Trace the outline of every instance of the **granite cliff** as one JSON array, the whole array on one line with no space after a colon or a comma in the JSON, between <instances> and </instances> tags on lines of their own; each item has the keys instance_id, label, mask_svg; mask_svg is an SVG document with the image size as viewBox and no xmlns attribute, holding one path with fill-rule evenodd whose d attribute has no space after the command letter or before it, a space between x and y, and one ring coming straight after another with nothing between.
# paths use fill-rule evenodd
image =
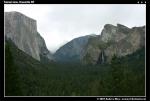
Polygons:
<instances>
[{"instance_id":1,"label":"granite cliff","mask_svg":"<svg viewBox=\"0 0 150 101\"><path fill-rule=\"evenodd\" d=\"M44 40L38 32L37 29L37 25L36 20L33 19L28 17L23 14L13 11L15 12L5 12L5 38L6 40L10 39L19 49L23 51L37 60L41 61L41 57L44 57L50 60L52 59L52 55L50 51L47 48Z\"/></svg>"},{"instance_id":2,"label":"granite cliff","mask_svg":"<svg viewBox=\"0 0 150 101\"><path fill-rule=\"evenodd\" d=\"M139 27L137 27L129 28L123 25L119 24L116 26L110 24L106 24L103 29L101 33L102 34L97 37L93 38L92 37L89 41L85 50L87 50L86 51L83 56L83 60L82 63L87 64L99 64L107 62L110 62L113 56L115 55L119 57L134 53L134 52L143 47L145 47L145 26Z\"/></svg>"},{"instance_id":3,"label":"granite cliff","mask_svg":"<svg viewBox=\"0 0 150 101\"><path fill-rule=\"evenodd\" d=\"M93 35L95 36L89 35L85 36L76 38L66 44L59 49L58 49L54 55L56 61L66 62L70 62L75 63L75 62L85 64L98 64L109 63L114 55L118 56L119 57L134 53L135 52L139 49L143 47L145 47L145 27L146 26L129 28L123 25L119 24L116 26L110 24L106 24L103 29L100 35Z\"/></svg>"}]
</instances>

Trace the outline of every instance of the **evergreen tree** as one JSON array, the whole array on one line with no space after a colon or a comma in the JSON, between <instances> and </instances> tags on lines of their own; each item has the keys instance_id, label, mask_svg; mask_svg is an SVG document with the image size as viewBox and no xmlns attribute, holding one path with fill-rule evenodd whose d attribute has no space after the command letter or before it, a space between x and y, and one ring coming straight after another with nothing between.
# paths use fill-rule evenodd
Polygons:
<instances>
[{"instance_id":1,"label":"evergreen tree","mask_svg":"<svg viewBox=\"0 0 150 101\"><path fill-rule=\"evenodd\" d=\"M123 75L122 66L119 58L115 55L114 55L111 62L111 70L112 82L111 80L112 87L111 91L112 95L119 95L121 92L121 87L120 83L123 77Z\"/></svg>"},{"instance_id":2,"label":"evergreen tree","mask_svg":"<svg viewBox=\"0 0 150 101\"><path fill-rule=\"evenodd\" d=\"M17 69L17 68L14 64L13 58L12 54L10 50L10 46L11 45L7 44L5 46L5 95L8 96L17 95L21 95L20 83L19 79L19 75Z\"/></svg>"}]
</instances>

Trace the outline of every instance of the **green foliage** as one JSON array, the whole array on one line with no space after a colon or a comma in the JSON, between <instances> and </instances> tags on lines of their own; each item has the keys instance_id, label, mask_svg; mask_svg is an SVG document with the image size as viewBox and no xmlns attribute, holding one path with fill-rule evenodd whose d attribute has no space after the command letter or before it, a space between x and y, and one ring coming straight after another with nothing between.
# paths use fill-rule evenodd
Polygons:
<instances>
[{"instance_id":1,"label":"green foliage","mask_svg":"<svg viewBox=\"0 0 150 101\"><path fill-rule=\"evenodd\" d=\"M5 88L5 94L9 96L12 95L20 95L22 94L20 86L20 80L19 76L20 76L18 72L18 68L14 65L14 63L11 51L10 50L10 46L11 45L7 44L5 46L5 53L6 51L5 58L5 85L6 83Z\"/></svg>"},{"instance_id":2,"label":"green foliage","mask_svg":"<svg viewBox=\"0 0 150 101\"><path fill-rule=\"evenodd\" d=\"M112 83L111 82L112 86L112 91L113 95L115 95L120 94L119 89L121 89L120 83L122 78L123 78L122 74L123 75L122 67L123 68L121 65L120 60L116 57L118 56L114 55L111 62L111 73L110 73L112 77L112 81L111 79Z\"/></svg>"},{"instance_id":3,"label":"green foliage","mask_svg":"<svg viewBox=\"0 0 150 101\"><path fill-rule=\"evenodd\" d=\"M137 95L136 96L144 95L145 91L145 71L144 73L145 62L140 58L138 59L134 58L136 54L134 54L123 58L119 58L115 56L112 58L111 65L111 70L110 75L111 73L112 77L111 81L112 87L111 91L112 95L119 95L117 94L122 95L133 96ZM138 72L136 71L141 68L141 66L139 69L139 65L140 65L142 64L142 68L143 68L142 71ZM129 59L131 58L134 60L130 61L126 61ZM142 62L139 64L138 65L138 62ZM139 53L141 52L137 52L137 55ZM134 68L132 67L134 64ZM144 54L141 56L142 57Z\"/></svg>"},{"instance_id":4,"label":"green foliage","mask_svg":"<svg viewBox=\"0 0 150 101\"><path fill-rule=\"evenodd\" d=\"M89 65L85 66L80 64L60 64L52 62L42 63L34 59L20 50L15 47L12 44L10 49L6 49L6 53L5 57L7 61L5 65L7 65L6 68L6 81L6 95L20 95L33 96L31 95L38 96L109 96L113 95L122 96L140 96L144 95L145 91L145 63L144 56L146 54L143 54L144 50L138 52L134 54L121 58L114 56L110 65L108 64L93 65L93 66ZM14 72L14 71L18 71L19 72Z\"/></svg>"}]
</instances>

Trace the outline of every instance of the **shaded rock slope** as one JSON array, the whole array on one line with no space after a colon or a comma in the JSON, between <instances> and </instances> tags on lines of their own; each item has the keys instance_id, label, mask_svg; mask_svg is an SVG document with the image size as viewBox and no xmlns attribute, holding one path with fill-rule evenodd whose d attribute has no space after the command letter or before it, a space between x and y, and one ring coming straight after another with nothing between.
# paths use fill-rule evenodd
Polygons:
<instances>
[{"instance_id":1,"label":"shaded rock slope","mask_svg":"<svg viewBox=\"0 0 150 101\"><path fill-rule=\"evenodd\" d=\"M76 38L72 40L63 46L58 49L55 53L54 55L55 59L55 61L60 62L73 62L78 63L80 62L82 58L82 54L83 54L85 50L84 50L88 42L89 38L98 36L93 34L91 35L89 35Z\"/></svg>"}]
</instances>

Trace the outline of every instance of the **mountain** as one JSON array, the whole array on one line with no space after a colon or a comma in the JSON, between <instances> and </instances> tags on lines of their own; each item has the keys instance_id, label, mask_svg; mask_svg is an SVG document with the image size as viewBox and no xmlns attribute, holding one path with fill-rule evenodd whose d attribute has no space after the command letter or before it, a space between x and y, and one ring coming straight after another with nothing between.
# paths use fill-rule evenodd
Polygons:
<instances>
[{"instance_id":1,"label":"mountain","mask_svg":"<svg viewBox=\"0 0 150 101\"><path fill-rule=\"evenodd\" d=\"M60 62L79 62L81 60L82 54L83 54L85 50L84 50L86 46L89 39L93 37L95 37L98 35L92 34L90 35L88 35L76 38L72 40L63 46L58 49L54 55L55 59L55 61Z\"/></svg>"},{"instance_id":2,"label":"mountain","mask_svg":"<svg viewBox=\"0 0 150 101\"><path fill-rule=\"evenodd\" d=\"M48 59L52 60L52 56L51 52L47 49L45 42L41 35L38 33L37 29L37 25L36 20L33 19L28 17L23 14L13 11L15 12L5 12L5 38L6 40L10 40L20 49L37 60L41 61L41 59Z\"/></svg>"},{"instance_id":3,"label":"mountain","mask_svg":"<svg viewBox=\"0 0 150 101\"><path fill-rule=\"evenodd\" d=\"M103 29L100 35L89 35L77 38L74 39L63 46L59 49L58 49L54 55L56 61L63 62L81 63L84 64L98 64L109 63L114 55L116 55L119 57L134 53L137 50L143 47L145 47L145 27L146 26L129 28L123 25L119 24L116 26L110 24L106 24Z\"/></svg>"},{"instance_id":4,"label":"mountain","mask_svg":"<svg viewBox=\"0 0 150 101\"><path fill-rule=\"evenodd\" d=\"M129 28L123 25L119 24L116 26L110 24L106 24L103 29L100 36L93 38L90 39L85 50L86 50L85 54L84 54L82 63L87 64L99 64L107 62L110 62L113 56L115 55L119 57L134 53L137 50L143 47L145 47L145 26L139 27L137 27Z\"/></svg>"}]
</instances>

